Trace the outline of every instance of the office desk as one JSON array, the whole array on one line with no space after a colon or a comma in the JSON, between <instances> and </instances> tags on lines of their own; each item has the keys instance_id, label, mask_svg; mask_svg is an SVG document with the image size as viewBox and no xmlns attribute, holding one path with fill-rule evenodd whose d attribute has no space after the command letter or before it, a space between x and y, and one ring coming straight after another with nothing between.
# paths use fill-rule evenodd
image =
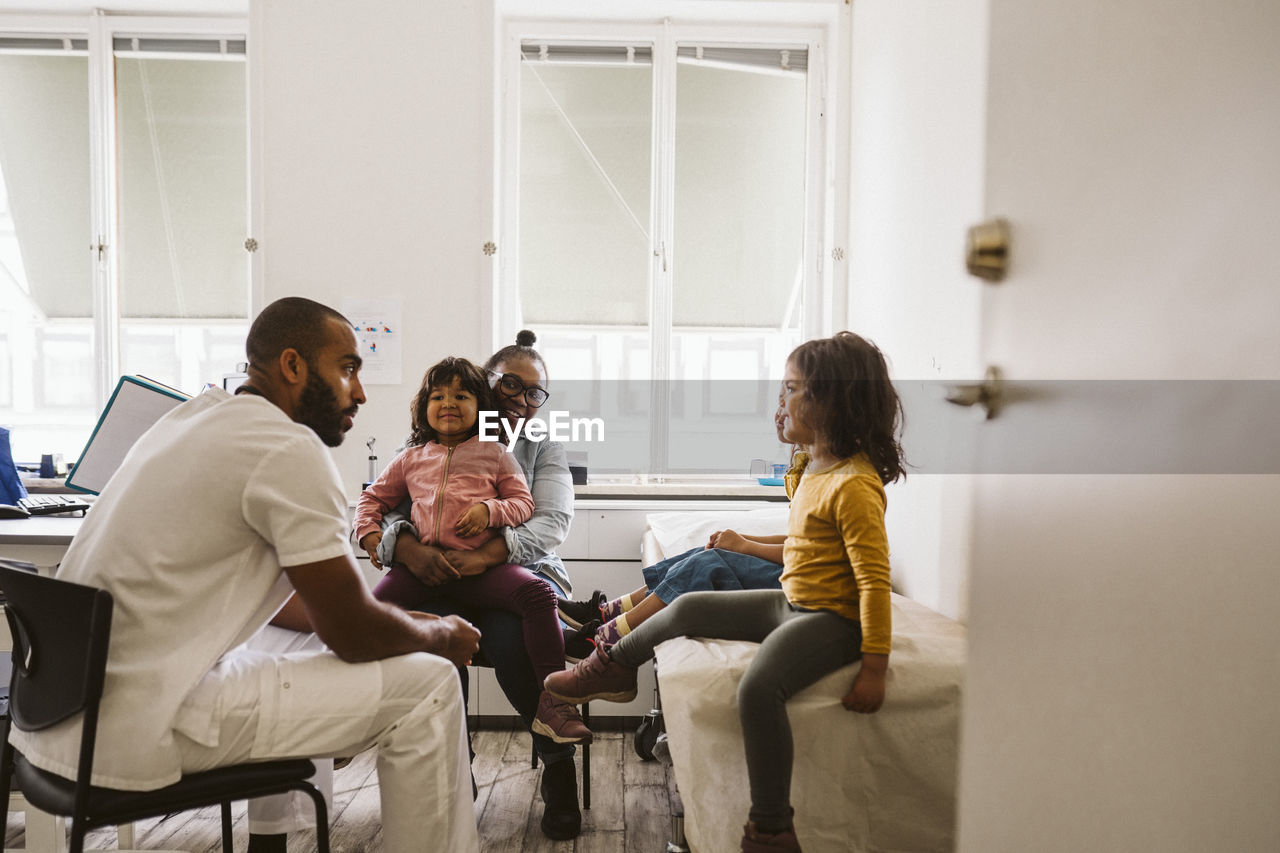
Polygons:
<instances>
[{"instance_id":1,"label":"office desk","mask_svg":"<svg viewBox=\"0 0 1280 853\"><path fill-rule=\"evenodd\" d=\"M0 557L29 562L37 566L42 574L52 574L51 570L60 563L68 547L84 521L84 517L78 515L50 516L0 520ZM368 584L374 586L382 574L372 567L363 551L355 547L357 562Z\"/></svg>"},{"instance_id":2,"label":"office desk","mask_svg":"<svg viewBox=\"0 0 1280 853\"><path fill-rule=\"evenodd\" d=\"M0 520L0 557L25 561L33 563L45 573L59 562L84 520L83 516L49 516Z\"/></svg>"}]
</instances>

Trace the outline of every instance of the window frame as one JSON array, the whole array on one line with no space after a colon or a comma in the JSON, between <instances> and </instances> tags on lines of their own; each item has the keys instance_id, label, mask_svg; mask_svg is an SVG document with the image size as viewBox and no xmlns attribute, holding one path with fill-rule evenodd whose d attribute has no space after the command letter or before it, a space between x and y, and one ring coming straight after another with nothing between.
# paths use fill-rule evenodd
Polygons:
<instances>
[{"instance_id":1,"label":"window frame","mask_svg":"<svg viewBox=\"0 0 1280 853\"><path fill-rule=\"evenodd\" d=\"M246 16L116 15L99 12L89 15L0 14L0 35L27 37L44 36L87 40L89 86L90 230L86 247L98 255L92 265L93 386L95 411L102 411L120 375L122 330L119 267L119 163L117 159L115 38L229 39L249 41L249 24ZM252 233L254 210L251 201L252 173L250 115L250 58L247 52L236 56L246 64L245 108L247 173L244 194L246 202L246 238ZM251 255L246 251L245 323L252 315Z\"/></svg>"},{"instance_id":2,"label":"window frame","mask_svg":"<svg viewBox=\"0 0 1280 853\"><path fill-rule=\"evenodd\" d=\"M532 39L567 42L618 43L650 42L653 46L653 111L651 153L649 340L650 344L650 466L655 472L668 467L670 402L665 380L671 376L674 264L664 271L664 262L674 254L674 184L676 44L692 41L727 46L808 45L806 208L801 338L829 336L846 311L847 295L836 280L836 265L829 260L837 235L847 232L849 201L838 152L848 148L847 119L837 105L844 102L843 69L840 65L841 24L847 17L841 5L817 3L672 2L644 5L619 3L603 17L595 7L573 16L544 16L523 0L500 0L495 30L495 123L494 226L497 245L490 294L489 351L513 339L520 323L518 306L521 44Z\"/></svg>"}]
</instances>

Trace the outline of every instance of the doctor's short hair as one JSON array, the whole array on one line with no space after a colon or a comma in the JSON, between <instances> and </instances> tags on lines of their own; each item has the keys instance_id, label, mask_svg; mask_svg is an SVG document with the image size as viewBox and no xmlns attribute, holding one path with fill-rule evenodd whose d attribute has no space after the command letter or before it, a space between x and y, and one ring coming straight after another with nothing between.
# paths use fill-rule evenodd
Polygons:
<instances>
[{"instance_id":1,"label":"doctor's short hair","mask_svg":"<svg viewBox=\"0 0 1280 853\"><path fill-rule=\"evenodd\" d=\"M246 354L250 365L262 369L278 358L285 349L293 348L307 361L329 341L329 320L336 320L350 327L350 322L339 312L325 305L304 297L284 297L266 306L253 322L246 340Z\"/></svg>"}]
</instances>

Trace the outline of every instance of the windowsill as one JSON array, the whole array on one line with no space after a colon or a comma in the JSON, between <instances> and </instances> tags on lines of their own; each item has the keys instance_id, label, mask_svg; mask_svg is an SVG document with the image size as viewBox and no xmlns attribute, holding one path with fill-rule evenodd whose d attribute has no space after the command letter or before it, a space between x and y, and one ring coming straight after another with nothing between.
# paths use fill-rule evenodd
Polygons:
<instances>
[{"instance_id":1,"label":"windowsill","mask_svg":"<svg viewBox=\"0 0 1280 853\"><path fill-rule=\"evenodd\" d=\"M65 483L65 476L51 478L31 477L24 477L20 480L30 494L82 494L73 489L67 487ZM90 500L94 496L89 496Z\"/></svg>"},{"instance_id":2,"label":"windowsill","mask_svg":"<svg viewBox=\"0 0 1280 853\"><path fill-rule=\"evenodd\" d=\"M605 482L574 486L575 496L579 498L622 499L647 498L680 499L700 499L707 498L782 501L786 499L785 489L780 486L764 486L753 483L703 483L685 482L646 483Z\"/></svg>"}]
</instances>

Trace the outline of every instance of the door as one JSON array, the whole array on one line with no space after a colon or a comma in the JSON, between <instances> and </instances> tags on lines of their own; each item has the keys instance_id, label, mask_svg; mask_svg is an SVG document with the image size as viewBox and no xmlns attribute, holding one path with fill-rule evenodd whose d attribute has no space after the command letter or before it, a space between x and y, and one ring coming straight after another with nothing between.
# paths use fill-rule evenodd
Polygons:
<instances>
[{"instance_id":1,"label":"door","mask_svg":"<svg viewBox=\"0 0 1280 853\"><path fill-rule=\"evenodd\" d=\"M1267 461L1276 422L1252 426L1270 384L1185 381L1280 379L1280 50L1280 4L1216 0L990 0L986 208L1013 224L1012 263L1008 279L983 291L981 353L1025 393L982 431L979 453L989 472L975 478L969 611L970 657L962 731L959 848L964 851L1260 851L1280 848L1280 587L1280 469ZM1012 474L1008 449L1023 439L1039 446L1022 474ZM1231 426L1233 453L1222 456L1223 426ZM1055 461L1054 447L1085 452Z\"/></svg>"}]
</instances>

